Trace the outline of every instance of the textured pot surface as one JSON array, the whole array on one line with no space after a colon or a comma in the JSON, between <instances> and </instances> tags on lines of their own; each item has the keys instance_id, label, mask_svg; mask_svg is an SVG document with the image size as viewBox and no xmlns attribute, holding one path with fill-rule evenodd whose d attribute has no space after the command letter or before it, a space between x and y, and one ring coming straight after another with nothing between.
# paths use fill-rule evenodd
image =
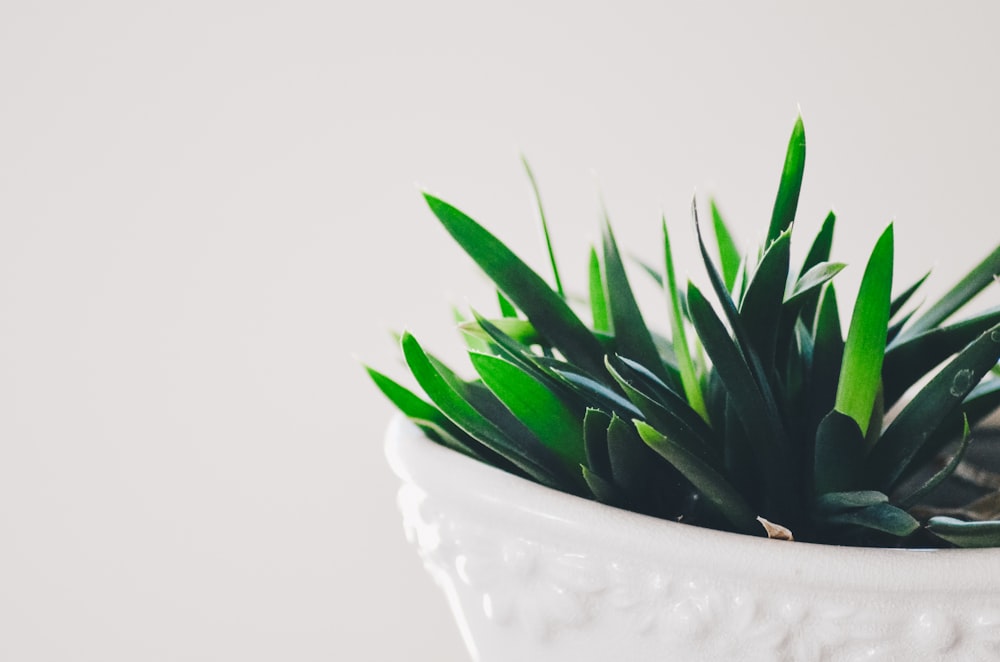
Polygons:
<instances>
[{"instance_id":1,"label":"textured pot surface","mask_svg":"<svg viewBox=\"0 0 1000 662\"><path fill-rule=\"evenodd\" d=\"M775 541L719 532L638 515L547 489L439 447L400 415L389 426L385 448L394 472L404 481L398 496L406 531L432 576L446 593L473 659L480 662L717 661L825 661L1000 660L1000 550L896 550L849 548Z\"/></svg>"}]
</instances>

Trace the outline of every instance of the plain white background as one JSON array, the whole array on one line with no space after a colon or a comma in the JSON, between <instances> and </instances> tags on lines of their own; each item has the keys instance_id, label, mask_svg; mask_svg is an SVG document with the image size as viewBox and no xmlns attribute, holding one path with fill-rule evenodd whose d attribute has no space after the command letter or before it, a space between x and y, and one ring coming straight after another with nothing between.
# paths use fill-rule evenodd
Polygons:
<instances>
[{"instance_id":1,"label":"plain white background","mask_svg":"<svg viewBox=\"0 0 1000 662\"><path fill-rule=\"evenodd\" d=\"M395 483L382 458L381 437L392 409L365 379L360 360L401 377L391 332L406 327L447 359L460 356L449 314L452 303L491 310L489 288L422 205L418 184L470 211L543 271L546 264L518 156L523 151L535 166L570 289L582 290L586 246L596 235L598 190L604 194L622 245L654 261L660 210L676 226L676 244L691 246L687 209L692 193L714 194L746 243L757 239L769 216L788 133L801 106L810 142L797 251L832 205L841 217L836 255L854 264L841 278L849 300L866 252L885 224L895 217L900 283L936 265L931 291L939 291L1000 240L995 190L1000 171L998 6L989 2L675 2L208 2L4 2L0 7L0 661L277 660L464 660L465 655L444 603L404 540L394 506ZM650 287L641 285L651 321L666 319ZM702 278L690 253L680 256L681 269Z\"/></svg>"}]
</instances>

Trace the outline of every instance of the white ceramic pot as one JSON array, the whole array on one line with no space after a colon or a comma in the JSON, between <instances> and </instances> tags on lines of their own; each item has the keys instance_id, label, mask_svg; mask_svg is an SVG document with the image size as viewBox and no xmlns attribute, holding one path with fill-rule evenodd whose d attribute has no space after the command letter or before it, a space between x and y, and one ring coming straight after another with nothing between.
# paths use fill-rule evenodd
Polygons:
<instances>
[{"instance_id":1,"label":"white ceramic pot","mask_svg":"<svg viewBox=\"0 0 1000 662\"><path fill-rule=\"evenodd\" d=\"M480 662L635 662L930 661L1000 661L1000 550L899 550L848 548L776 541L719 532L638 515L557 492L467 458L431 442L402 416L393 419L387 434L387 453L394 472L404 481L398 496L406 531L435 580L445 591L473 660Z\"/></svg>"}]
</instances>

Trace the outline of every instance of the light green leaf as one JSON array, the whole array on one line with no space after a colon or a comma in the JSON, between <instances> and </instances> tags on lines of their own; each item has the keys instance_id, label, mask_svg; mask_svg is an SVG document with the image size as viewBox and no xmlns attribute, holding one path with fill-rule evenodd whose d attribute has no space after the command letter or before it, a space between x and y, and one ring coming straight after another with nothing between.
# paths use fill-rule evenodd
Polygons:
<instances>
[{"instance_id":1,"label":"light green leaf","mask_svg":"<svg viewBox=\"0 0 1000 662\"><path fill-rule=\"evenodd\" d=\"M504 433L467 401L455 387L452 380L441 373L434 361L430 359L413 336L405 332L401 340L405 361L421 388L439 409L462 430L510 462L538 482L557 489L567 489L566 481L560 477L560 471L555 468L554 457L549 458L543 457L550 451L543 447L530 445L523 440Z\"/></svg>"},{"instance_id":2,"label":"light green leaf","mask_svg":"<svg viewBox=\"0 0 1000 662\"><path fill-rule=\"evenodd\" d=\"M729 291L733 292L741 262L741 254L735 241L720 212L714 199L710 199L710 208L715 236L724 280Z\"/></svg>"},{"instance_id":3,"label":"light green leaf","mask_svg":"<svg viewBox=\"0 0 1000 662\"><path fill-rule=\"evenodd\" d=\"M665 262L666 288L668 299L668 309L675 355L678 363L683 390L689 404L703 419L708 420L708 415L700 385L687 341L684 316L681 309L681 299L678 287L667 225L664 217L662 223Z\"/></svg>"},{"instance_id":4,"label":"light green leaf","mask_svg":"<svg viewBox=\"0 0 1000 662\"><path fill-rule=\"evenodd\" d=\"M893 228L891 223L876 243L863 276L859 293L853 312L844 350L836 401L836 410L853 418L858 424L863 434L867 434L869 422L881 383L881 372L887 336L894 253Z\"/></svg>"},{"instance_id":5,"label":"light green leaf","mask_svg":"<svg viewBox=\"0 0 1000 662\"><path fill-rule=\"evenodd\" d=\"M591 248L589 262L589 296L594 330L599 332L608 333L612 331L610 323L603 279L599 259L595 248Z\"/></svg>"},{"instance_id":6,"label":"light green leaf","mask_svg":"<svg viewBox=\"0 0 1000 662\"><path fill-rule=\"evenodd\" d=\"M475 369L486 385L514 415L543 443L559 455L568 466L575 466L586 462L583 444L582 419L574 413L544 385L509 361L494 356L470 352L470 358Z\"/></svg>"},{"instance_id":7,"label":"light green leaf","mask_svg":"<svg viewBox=\"0 0 1000 662\"><path fill-rule=\"evenodd\" d=\"M517 318L517 311L515 307L503 293L502 291L498 290L496 291L500 313L505 318Z\"/></svg>"},{"instance_id":8,"label":"light green leaf","mask_svg":"<svg viewBox=\"0 0 1000 662\"><path fill-rule=\"evenodd\" d=\"M508 317L488 320L493 326L510 338L524 345L540 344L543 340L530 321ZM459 325L459 330L468 335L482 339L490 339L490 335L486 332L478 321L468 321Z\"/></svg>"}]
</instances>

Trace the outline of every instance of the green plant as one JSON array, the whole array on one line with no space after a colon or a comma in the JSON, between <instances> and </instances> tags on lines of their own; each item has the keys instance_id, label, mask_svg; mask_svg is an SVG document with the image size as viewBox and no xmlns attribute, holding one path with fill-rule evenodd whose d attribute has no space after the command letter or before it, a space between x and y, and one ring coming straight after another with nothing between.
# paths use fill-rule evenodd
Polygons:
<instances>
[{"instance_id":1,"label":"green plant","mask_svg":"<svg viewBox=\"0 0 1000 662\"><path fill-rule=\"evenodd\" d=\"M654 516L748 534L836 544L891 546L1000 546L1000 495L998 476L969 463L970 430L1000 405L1000 307L955 323L947 320L1000 274L1000 246L932 306L910 305L926 276L892 297L893 227L888 225L871 252L844 338L833 279L845 265L830 260L836 215L828 214L799 269L790 264L790 243L805 161L805 134L800 117L791 135L774 208L763 247L742 257L714 202L710 209L719 266L709 252L696 205L692 203L694 226L715 304L696 285L677 283L667 225L662 222L663 270L644 267L661 285L671 324L670 340L646 327L605 214L601 246L591 249L589 267L590 327L583 323L562 288L541 203L529 168L556 285L555 290L494 236L455 207L427 193L424 198L443 226L497 286L501 316L489 319L477 314L460 324L477 378L465 380L429 353L407 332L400 338L405 361L429 401L369 367L368 372L382 392L433 439L454 450L552 488ZM934 500L937 487L958 483L967 503L944 506Z\"/></svg>"}]
</instances>

